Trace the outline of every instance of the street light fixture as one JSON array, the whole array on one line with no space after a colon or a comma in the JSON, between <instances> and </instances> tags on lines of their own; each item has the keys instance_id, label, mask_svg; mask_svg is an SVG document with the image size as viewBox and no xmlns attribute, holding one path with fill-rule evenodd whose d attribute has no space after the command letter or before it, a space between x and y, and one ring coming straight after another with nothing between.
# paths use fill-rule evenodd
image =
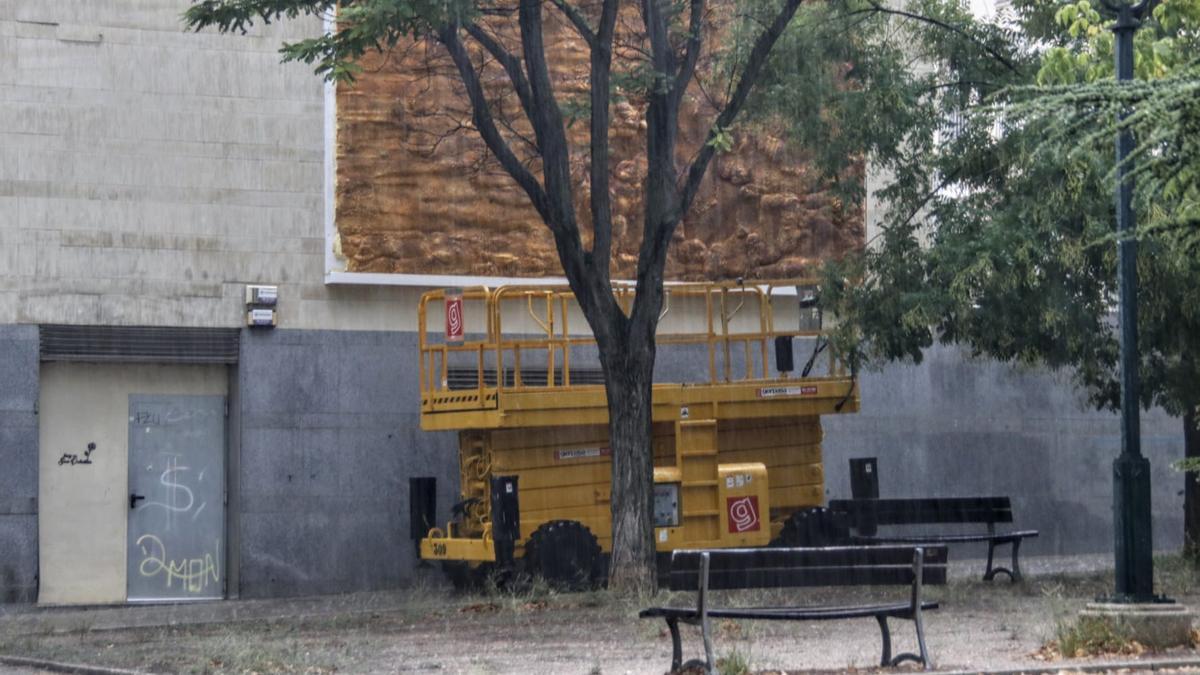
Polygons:
<instances>
[{"instance_id":1,"label":"street light fixture","mask_svg":"<svg viewBox=\"0 0 1200 675\"><path fill-rule=\"evenodd\" d=\"M1111 601L1121 603L1148 603L1162 600L1153 594L1153 552L1151 528L1151 497L1149 461L1141 454L1140 439L1137 328L1137 243L1135 233L1135 216L1131 205L1134 181L1126 162L1134 146L1132 132L1123 128L1118 130L1116 144L1117 178L1116 189L1120 347L1121 411L1121 453L1114 463L1115 594ZM1101 0L1106 8L1117 17L1113 30L1116 36L1115 55L1117 81L1133 80L1133 39L1151 5L1151 0L1134 3L1117 0ZM1128 110L1119 114L1122 121L1128 116Z\"/></svg>"}]
</instances>

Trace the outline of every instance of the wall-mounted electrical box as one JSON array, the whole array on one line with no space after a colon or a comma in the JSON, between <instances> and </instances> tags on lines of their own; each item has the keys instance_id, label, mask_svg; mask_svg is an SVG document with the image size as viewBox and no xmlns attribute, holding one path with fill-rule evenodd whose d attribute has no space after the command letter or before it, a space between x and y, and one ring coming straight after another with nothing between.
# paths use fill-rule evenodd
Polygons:
<instances>
[{"instance_id":1,"label":"wall-mounted electrical box","mask_svg":"<svg viewBox=\"0 0 1200 675\"><path fill-rule=\"evenodd\" d=\"M248 285L246 288L246 305L272 306L276 305L278 297L278 287L273 285Z\"/></svg>"},{"instance_id":2,"label":"wall-mounted electrical box","mask_svg":"<svg viewBox=\"0 0 1200 675\"><path fill-rule=\"evenodd\" d=\"M278 287L274 285L247 285L245 289L246 319L246 325L252 327L274 328L277 324L277 312L275 308L278 301Z\"/></svg>"},{"instance_id":3,"label":"wall-mounted electrical box","mask_svg":"<svg viewBox=\"0 0 1200 675\"><path fill-rule=\"evenodd\" d=\"M247 326L256 327L274 327L277 323L277 314L275 309L271 308L255 308L247 310L246 320Z\"/></svg>"}]
</instances>

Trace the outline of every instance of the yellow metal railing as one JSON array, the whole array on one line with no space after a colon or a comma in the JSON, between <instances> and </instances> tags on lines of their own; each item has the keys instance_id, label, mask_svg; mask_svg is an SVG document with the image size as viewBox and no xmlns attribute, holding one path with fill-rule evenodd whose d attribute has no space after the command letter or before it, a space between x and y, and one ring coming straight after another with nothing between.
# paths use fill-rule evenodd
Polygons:
<instances>
[{"instance_id":1,"label":"yellow metal railing","mask_svg":"<svg viewBox=\"0 0 1200 675\"><path fill-rule=\"evenodd\" d=\"M503 286L495 288L479 287L461 289L465 317L481 317L460 343L446 340L440 326L428 324L430 305L442 311L447 291L436 290L425 293L420 300L418 320L420 359L420 382L423 410L466 410L497 407L497 392L603 386L594 368L577 369L572 377L572 348L596 347L590 332L571 335L571 319L583 319L569 286ZM776 336L818 338L821 330L777 330L772 302L786 296L777 293L780 289L815 285L813 280L792 280L783 282L725 282L672 284L664 288L665 298L656 341L659 346L706 345L708 384L801 379L789 373L771 374L771 344ZM704 305L698 322L691 316L695 328L666 332L662 327L676 305L689 302ZM621 284L613 289L618 303L628 314L634 297L634 287ZM846 369L829 349L827 375L844 378ZM533 352L545 356L531 369L524 368L522 354ZM742 368L735 373L735 354L739 352ZM504 322L518 323L506 336Z\"/></svg>"}]
</instances>

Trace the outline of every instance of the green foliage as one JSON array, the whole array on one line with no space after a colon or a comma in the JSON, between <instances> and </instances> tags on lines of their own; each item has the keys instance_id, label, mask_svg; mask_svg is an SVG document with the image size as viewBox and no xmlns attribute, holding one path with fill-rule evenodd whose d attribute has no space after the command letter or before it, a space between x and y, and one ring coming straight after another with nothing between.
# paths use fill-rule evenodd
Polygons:
<instances>
[{"instance_id":1,"label":"green foliage","mask_svg":"<svg viewBox=\"0 0 1200 675\"><path fill-rule=\"evenodd\" d=\"M733 137L729 130L718 126L713 128L707 143L712 146L720 153L726 153L731 151L733 147Z\"/></svg>"},{"instance_id":2,"label":"green foliage","mask_svg":"<svg viewBox=\"0 0 1200 675\"><path fill-rule=\"evenodd\" d=\"M1163 79L1120 83L1110 80L1087 84L1021 88L1011 92L1012 100L999 111L1013 125L1033 122L1045 129L1048 144L1070 148L1073 156L1107 152L1118 129L1127 129L1133 133L1136 143L1127 165L1138 186L1138 207L1143 235L1165 235L1192 256L1200 249L1200 66L1189 66ZM1116 165L1111 165L1106 181L1115 182ZM1120 123L1120 115L1132 110Z\"/></svg>"},{"instance_id":3,"label":"green foliage","mask_svg":"<svg viewBox=\"0 0 1200 675\"><path fill-rule=\"evenodd\" d=\"M1055 19L1063 31L1065 44L1054 46L1046 51L1037 79L1039 84L1063 84L1094 81L1114 76L1112 19L1101 14L1099 0L1094 4L1088 0L1061 5L1055 14ZM1134 46L1135 78L1146 80L1159 79L1178 71L1195 59L1200 33L1200 0L1162 0L1154 8L1146 26L1135 35Z\"/></svg>"},{"instance_id":4,"label":"green foliage","mask_svg":"<svg viewBox=\"0 0 1200 675\"><path fill-rule=\"evenodd\" d=\"M863 183L856 171L846 175L869 155L878 168L903 177L894 190L924 192L932 179L931 168L916 160L929 155L950 121L936 113L944 106L961 107L1005 86L1021 57L1004 41L1004 29L974 23L959 3L948 0L921 0L896 8L869 0L835 0L804 5L774 50L769 67L760 82L751 108L761 121L781 117L786 120L789 139L812 157L826 178L833 180L847 203L858 204L863 196ZM957 69L949 79L944 72L912 67L918 61L955 63ZM728 60L744 58L735 41Z\"/></svg>"},{"instance_id":5,"label":"green foliage","mask_svg":"<svg viewBox=\"0 0 1200 675\"><path fill-rule=\"evenodd\" d=\"M267 24L282 18L294 18L304 15L330 17L337 13L337 23L333 30L318 37L284 44L281 50L284 61L299 61L313 66L316 73L331 81L352 81L361 68L354 62L368 51L395 47L405 37L419 38L434 32L438 27L450 23L467 21L478 14L478 7L470 0L306 0L198 0L184 12L184 21L186 28L198 31L212 26L222 32L245 32L256 22Z\"/></svg>"},{"instance_id":6,"label":"green foliage","mask_svg":"<svg viewBox=\"0 0 1200 675\"><path fill-rule=\"evenodd\" d=\"M846 94L888 101L906 110L886 113L898 141L856 145L896 176L882 193L889 207L882 233L862 255L829 266L821 303L839 318L834 345L852 353L852 363L921 359L921 351L937 341L965 345L975 354L1003 360L1070 368L1097 407L1116 407L1119 397L1115 324L1116 272L1113 145L1119 111L1133 109L1125 122L1139 140L1129 166L1137 178L1136 208L1140 222L1139 329L1143 405L1158 404L1177 415L1200 401L1200 371L1194 359L1200 333L1200 260L1197 175L1200 170L1200 89L1194 64L1199 0L1163 0L1138 38L1142 72L1162 78L1124 86L1111 81L1111 35L1104 17L1088 2L1017 1L1008 27L988 26L936 2L909 2L903 9L927 18L896 32L871 33L869 41L902 39L928 66L923 76L898 74L905 87ZM865 138L867 132L838 128L844 139ZM870 123L850 116L838 120L848 127ZM924 93L913 96L912 82L923 81ZM888 89L887 79L874 78L871 87ZM799 115L799 123L811 125L811 116Z\"/></svg>"}]
</instances>

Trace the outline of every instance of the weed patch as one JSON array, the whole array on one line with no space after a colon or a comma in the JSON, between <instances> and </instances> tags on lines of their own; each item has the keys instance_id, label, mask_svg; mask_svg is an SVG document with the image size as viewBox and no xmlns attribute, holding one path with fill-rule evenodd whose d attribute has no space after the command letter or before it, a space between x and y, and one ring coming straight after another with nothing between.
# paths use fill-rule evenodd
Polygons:
<instances>
[{"instance_id":1,"label":"weed patch","mask_svg":"<svg viewBox=\"0 0 1200 675\"><path fill-rule=\"evenodd\" d=\"M748 655L735 648L717 659L715 664L717 672L721 675L749 675L750 671L749 659Z\"/></svg>"},{"instance_id":2,"label":"weed patch","mask_svg":"<svg viewBox=\"0 0 1200 675\"><path fill-rule=\"evenodd\" d=\"M1045 645L1039 653L1045 658L1079 658L1103 655L1140 655L1146 651L1145 647L1131 638L1128 633L1115 623L1102 617L1079 617L1072 621L1063 620L1058 622L1055 629L1055 639Z\"/></svg>"}]
</instances>

